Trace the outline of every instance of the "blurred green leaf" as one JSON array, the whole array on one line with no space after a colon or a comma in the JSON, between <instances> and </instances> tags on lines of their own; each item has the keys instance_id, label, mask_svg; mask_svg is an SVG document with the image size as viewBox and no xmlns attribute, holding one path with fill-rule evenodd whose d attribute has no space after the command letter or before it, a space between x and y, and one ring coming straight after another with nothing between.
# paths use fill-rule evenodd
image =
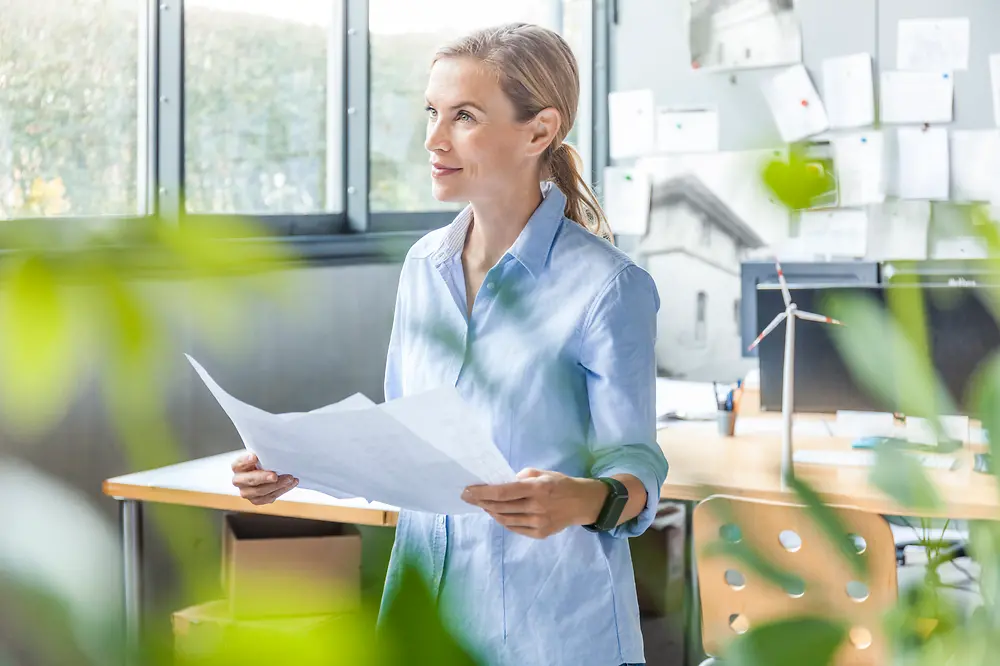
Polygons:
<instances>
[{"instance_id":1,"label":"blurred green leaf","mask_svg":"<svg viewBox=\"0 0 1000 666\"><path fill-rule=\"evenodd\" d=\"M0 317L3 327L0 345L0 365L3 369L4 408L10 424L26 433L37 433L56 419L67 409L75 389L81 366L81 354L76 354L72 313L54 268L38 255L28 254L4 258L3 287L0 291Z\"/></svg>"},{"instance_id":2,"label":"blurred green leaf","mask_svg":"<svg viewBox=\"0 0 1000 666\"><path fill-rule=\"evenodd\" d=\"M404 563L396 593L392 599L387 601L379 631L379 666L408 666L412 664L431 664L443 666L474 666L478 662L460 646L450 631L444 626L436 603L416 568L408 563ZM474 613L474 608L466 611Z\"/></svg>"},{"instance_id":3,"label":"blurred green leaf","mask_svg":"<svg viewBox=\"0 0 1000 666\"><path fill-rule=\"evenodd\" d=\"M831 543L860 577L867 577L868 569L867 553L859 554L855 545L848 537L849 531L840 519L836 511L826 504L809 484L799 477L792 476L787 482L802 502L806 505L808 513Z\"/></svg>"},{"instance_id":4,"label":"blurred green leaf","mask_svg":"<svg viewBox=\"0 0 1000 666\"><path fill-rule=\"evenodd\" d=\"M835 654L847 636L847 629L841 624L824 618L798 617L774 622L754 627L747 633L735 640L726 651L725 660L726 666L825 666L830 664Z\"/></svg>"},{"instance_id":5,"label":"blurred green leaf","mask_svg":"<svg viewBox=\"0 0 1000 666\"><path fill-rule=\"evenodd\" d=\"M789 152L787 160L775 159L766 163L762 175L764 184L784 205L793 210L803 210L812 207L817 199L830 190L831 184L829 176L815 166L813 161L804 156L802 150L793 147Z\"/></svg>"},{"instance_id":6,"label":"blurred green leaf","mask_svg":"<svg viewBox=\"0 0 1000 666\"><path fill-rule=\"evenodd\" d=\"M970 401L975 407L976 413L986 433L990 450L994 463L992 469L993 475L1000 475L1000 408L1000 353L995 353L978 367L975 375L970 383Z\"/></svg>"},{"instance_id":7,"label":"blurred green leaf","mask_svg":"<svg viewBox=\"0 0 1000 666\"><path fill-rule=\"evenodd\" d=\"M941 501L935 487L928 478L922 465L916 457L908 453L892 447L878 446L876 450L876 463L870 474L871 483L903 507L916 512L925 511L934 512L940 509Z\"/></svg>"},{"instance_id":8,"label":"blurred green leaf","mask_svg":"<svg viewBox=\"0 0 1000 666\"><path fill-rule=\"evenodd\" d=\"M832 339L854 378L870 393L908 415L921 417L938 424L940 415L957 413L954 403L936 373L928 356L919 352L911 338L895 317L888 313L871 297L842 291L826 297L822 303L825 313L848 324L831 328Z\"/></svg>"}]
</instances>

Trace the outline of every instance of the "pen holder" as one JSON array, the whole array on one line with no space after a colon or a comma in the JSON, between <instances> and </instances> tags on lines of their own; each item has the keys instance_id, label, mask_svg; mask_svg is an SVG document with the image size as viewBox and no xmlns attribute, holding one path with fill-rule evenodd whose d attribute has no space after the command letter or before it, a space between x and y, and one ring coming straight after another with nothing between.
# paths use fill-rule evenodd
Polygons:
<instances>
[{"instance_id":1,"label":"pen holder","mask_svg":"<svg viewBox=\"0 0 1000 666\"><path fill-rule=\"evenodd\" d=\"M735 411L719 410L717 413L717 422L719 435L726 437L733 437L735 428L736 416Z\"/></svg>"}]
</instances>

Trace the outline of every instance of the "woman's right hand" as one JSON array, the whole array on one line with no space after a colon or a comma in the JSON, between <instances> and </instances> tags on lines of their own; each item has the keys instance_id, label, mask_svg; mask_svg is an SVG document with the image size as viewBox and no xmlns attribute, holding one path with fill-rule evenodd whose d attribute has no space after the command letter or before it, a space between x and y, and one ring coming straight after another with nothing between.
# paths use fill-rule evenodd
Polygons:
<instances>
[{"instance_id":1,"label":"woman's right hand","mask_svg":"<svg viewBox=\"0 0 1000 666\"><path fill-rule=\"evenodd\" d=\"M284 494L298 485L298 479L289 474L279 475L272 471L258 469L258 459L255 454L247 454L235 460L232 464L234 474L232 484L240 490L240 495L255 505L270 504Z\"/></svg>"}]
</instances>

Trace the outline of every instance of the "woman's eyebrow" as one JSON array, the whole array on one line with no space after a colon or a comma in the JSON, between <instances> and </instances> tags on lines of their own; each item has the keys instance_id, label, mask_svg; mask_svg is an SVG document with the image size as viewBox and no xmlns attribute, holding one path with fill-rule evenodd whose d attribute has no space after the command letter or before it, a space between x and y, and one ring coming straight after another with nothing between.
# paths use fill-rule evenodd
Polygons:
<instances>
[{"instance_id":1,"label":"woman's eyebrow","mask_svg":"<svg viewBox=\"0 0 1000 666\"><path fill-rule=\"evenodd\" d=\"M463 107L470 107L483 114L486 114L486 111L480 106L474 102L470 101L463 101L456 104L451 107L452 110L456 110ZM425 100L427 105L436 108L429 100Z\"/></svg>"}]
</instances>

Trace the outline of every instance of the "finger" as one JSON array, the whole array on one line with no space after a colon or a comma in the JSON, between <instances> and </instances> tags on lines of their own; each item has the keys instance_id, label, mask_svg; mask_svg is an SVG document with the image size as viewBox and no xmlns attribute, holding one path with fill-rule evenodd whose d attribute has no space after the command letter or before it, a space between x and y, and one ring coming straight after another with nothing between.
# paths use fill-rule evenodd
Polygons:
<instances>
[{"instance_id":1,"label":"finger","mask_svg":"<svg viewBox=\"0 0 1000 666\"><path fill-rule=\"evenodd\" d=\"M537 529L542 527L545 521L540 516L533 514L499 514L489 513L497 522L505 527L526 529L524 528Z\"/></svg>"},{"instance_id":2,"label":"finger","mask_svg":"<svg viewBox=\"0 0 1000 666\"><path fill-rule=\"evenodd\" d=\"M482 501L508 501L531 497L534 491L533 484L522 482L514 482L505 484L468 486L461 496L465 501L476 504Z\"/></svg>"},{"instance_id":3,"label":"finger","mask_svg":"<svg viewBox=\"0 0 1000 666\"><path fill-rule=\"evenodd\" d=\"M235 459L231 466L233 472L248 472L257 469L258 460L255 454L248 454Z\"/></svg>"},{"instance_id":4,"label":"finger","mask_svg":"<svg viewBox=\"0 0 1000 666\"><path fill-rule=\"evenodd\" d=\"M517 478L520 479L536 478L544 475L546 473L544 471L534 468L526 468L517 473Z\"/></svg>"},{"instance_id":5,"label":"finger","mask_svg":"<svg viewBox=\"0 0 1000 666\"><path fill-rule=\"evenodd\" d=\"M516 527L509 527L505 526L506 529L517 534L535 539L543 539L548 535L534 528Z\"/></svg>"},{"instance_id":6,"label":"finger","mask_svg":"<svg viewBox=\"0 0 1000 666\"><path fill-rule=\"evenodd\" d=\"M286 475L279 477L279 482L264 484L257 486L241 488L241 496L247 499L251 499L265 496L279 490L285 490L296 485L298 480L290 475Z\"/></svg>"},{"instance_id":7,"label":"finger","mask_svg":"<svg viewBox=\"0 0 1000 666\"><path fill-rule=\"evenodd\" d=\"M509 515L507 514L539 514L543 512L541 505L536 499L529 498L502 502L497 502L485 500L479 502L476 504L491 514Z\"/></svg>"},{"instance_id":8,"label":"finger","mask_svg":"<svg viewBox=\"0 0 1000 666\"><path fill-rule=\"evenodd\" d=\"M243 472L235 474L232 481L233 485L240 487L253 487L271 483L276 483L280 481L278 474L272 471L266 470L255 470L253 471Z\"/></svg>"},{"instance_id":9,"label":"finger","mask_svg":"<svg viewBox=\"0 0 1000 666\"><path fill-rule=\"evenodd\" d=\"M292 489L299 483L296 479L294 482L281 487L280 488L260 497L256 497L249 500L253 505L261 505L270 504Z\"/></svg>"}]
</instances>

